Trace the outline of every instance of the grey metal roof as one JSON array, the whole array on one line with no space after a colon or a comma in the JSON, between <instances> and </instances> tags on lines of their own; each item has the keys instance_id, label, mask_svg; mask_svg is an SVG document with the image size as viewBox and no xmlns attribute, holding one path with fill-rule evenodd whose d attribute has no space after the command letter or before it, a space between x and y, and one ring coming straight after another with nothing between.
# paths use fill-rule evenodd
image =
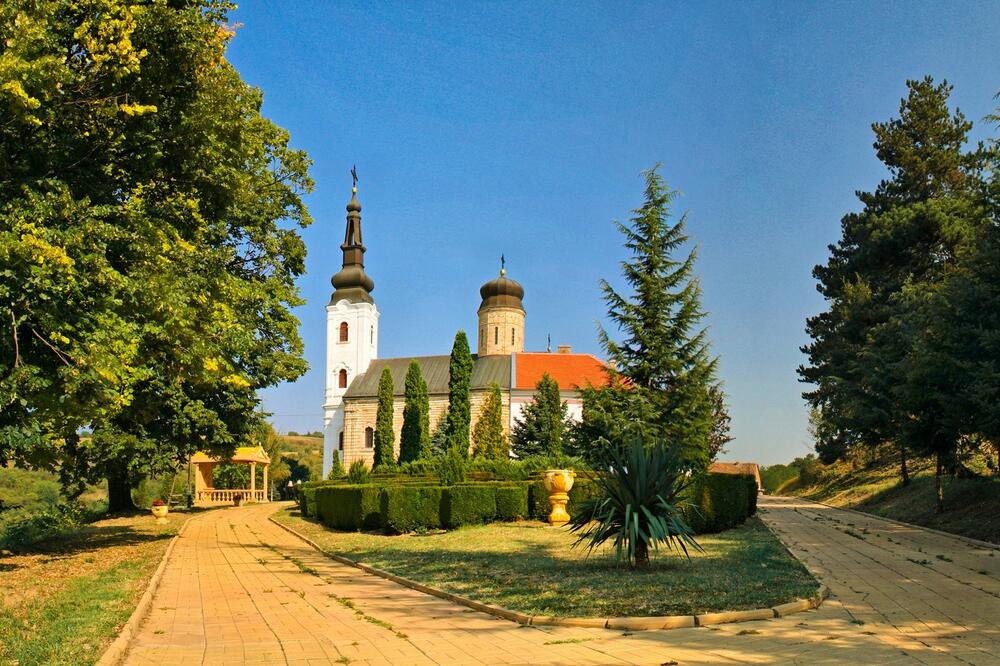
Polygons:
<instances>
[{"instance_id":1,"label":"grey metal roof","mask_svg":"<svg viewBox=\"0 0 1000 666\"><path fill-rule=\"evenodd\" d=\"M379 380L384 368L389 368L393 381L394 395L403 396L405 387L405 377L411 360L416 360L420 365L430 395L448 393L450 356L446 355L433 356L374 359L365 373L354 377L344 397L377 397ZM511 377L511 359L509 355L493 355L480 357L473 355L474 364L471 379L471 390L484 389L495 383L502 389L509 389Z\"/></svg>"}]
</instances>

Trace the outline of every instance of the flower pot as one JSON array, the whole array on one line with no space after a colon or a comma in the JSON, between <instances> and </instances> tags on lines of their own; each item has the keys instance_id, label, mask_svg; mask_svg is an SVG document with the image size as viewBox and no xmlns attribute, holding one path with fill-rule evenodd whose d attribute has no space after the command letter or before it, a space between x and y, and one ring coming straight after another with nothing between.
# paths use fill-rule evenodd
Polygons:
<instances>
[{"instance_id":1,"label":"flower pot","mask_svg":"<svg viewBox=\"0 0 1000 666\"><path fill-rule=\"evenodd\" d=\"M570 517L565 508L569 498L568 493L574 484L575 473L571 470L546 470L544 478L544 484L548 495L551 511L548 517L548 521L551 526L560 527L564 525L569 521Z\"/></svg>"},{"instance_id":2,"label":"flower pot","mask_svg":"<svg viewBox=\"0 0 1000 666\"><path fill-rule=\"evenodd\" d=\"M168 506L164 504L162 505L156 505L151 507L152 514L156 519L157 524L166 524L168 521L166 517L169 511Z\"/></svg>"},{"instance_id":3,"label":"flower pot","mask_svg":"<svg viewBox=\"0 0 1000 666\"><path fill-rule=\"evenodd\" d=\"M244 501L243 497L240 495L238 495L233 497L233 501L234 505L238 507L242 505Z\"/></svg>"}]
</instances>

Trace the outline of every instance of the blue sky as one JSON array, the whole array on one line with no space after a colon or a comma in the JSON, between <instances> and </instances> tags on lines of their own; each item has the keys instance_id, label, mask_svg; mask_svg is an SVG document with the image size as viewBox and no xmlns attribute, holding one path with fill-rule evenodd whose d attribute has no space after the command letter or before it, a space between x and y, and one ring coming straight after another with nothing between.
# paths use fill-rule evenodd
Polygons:
<instances>
[{"instance_id":1,"label":"blue sky","mask_svg":"<svg viewBox=\"0 0 1000 666\"><path fill-rule=\"evenodd\" d=\"M620 285L618 264L625 256L612 220L626 218L642 201L641 170L661 161L667 182L683 193L676 204L696 245L710 333L730 399L734 438L727 459L778 463L809 452L806 413L794 368L803 361L804 318L824 308L809 272L839 235L839 218L858 207L854 191L873 188L883 173L873 154L870 124L894 116L907 79L929 74L955 84L953 100L973 122L977 138L991 133L981 119L995 107L1000 80L1000 4L992 3L501 3L413 3L243 2L232 18L241 25L228 55L245 79L265 92L264 110L314 159L315 192L307 198L315 223L303 233L310 253L300 289L309 303L298 310L310 371L298 381L266 391L264 405L281 431L321 428L325 311L332 274L338 270L351 165L357 163L368 268L381 316L380 356L448 353L456 328L474 332L479 285L496 275L500 252L507 255L509 274L526 287L527 348L543 350L547 339L600 355L595 324L605 316L597 281L602 277Z\"/></svg>"}]
</instances>

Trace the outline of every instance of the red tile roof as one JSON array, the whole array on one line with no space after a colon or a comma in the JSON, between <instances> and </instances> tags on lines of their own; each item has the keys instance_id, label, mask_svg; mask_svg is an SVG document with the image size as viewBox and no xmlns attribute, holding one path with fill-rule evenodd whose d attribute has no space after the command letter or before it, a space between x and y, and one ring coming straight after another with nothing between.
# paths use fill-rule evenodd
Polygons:
<instances>
[{"instance_id":1,"label":"red tile roof","mask_svg":"<svg viewBox=\"0 0 1000 666\"><path fill-rule=\"evenodd\" d=\"M527 353L514 353L514 362L512 382L512 388L533 390L544 373L548 373L550 377L558 383L561 390L569 390L590 384L597 386L607 385L606 364L591 354Z\"/></svg>"}]
</instances>

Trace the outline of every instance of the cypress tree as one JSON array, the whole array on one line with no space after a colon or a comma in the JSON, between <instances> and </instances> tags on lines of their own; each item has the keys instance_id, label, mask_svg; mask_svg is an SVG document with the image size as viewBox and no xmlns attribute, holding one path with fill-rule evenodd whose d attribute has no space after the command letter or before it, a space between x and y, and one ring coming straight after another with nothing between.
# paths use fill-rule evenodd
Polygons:
<instances>
[{"instance_id":1,"label":"cypress tree","mask_svg":"<svg viewBox=\"0 0 1000 666\"><path fill-rule=\"evenodd\" d=\"M470 389L473 363L466 335L462 329L456 333L450 358L449 375L449 402L447 416L447 436L448 448L457 450L462 456L467 456L469 451L471 418Z\"/></svg>"},{"instance_id":2,"label":"cypress tree","mask_svg":"<svg viewBox=\"0 0 1000 666\"><path fill-rule=\"evenodd\" d=\"M479 418L473 430L472 439L474 456L495 459L505 459L509 458L507 437L504 432L502 414L502 398L498 384L492 384L489 389L480 412Z\"/></svg>"},{"instance_id":3,"label":"cypress tree","mask_svg":"<svg viewBox=\"0 0 1000 666\"><path fill-rule=\"evenodd\" d=\"M696 253L693 249L684 254L689 239L685 232L687 215L672 220L671 207L676 194L658 173L659 165L643 173L646 185L644 205L634 211L629 224L617 223L631 257L622 263L623 277L633 293L621 294L606 281L601 282L609 318L625 336L621 341L612 340L603 327L599 331L600 340L612 364L612 388L598 396L585 390L584 416L610 427L608 435L600 435L591 444L637 437L648 442L664 440L674 447L682 464L691 469L701 469L708 465L710 438L717 417L710 390L715 383L717 359L711 356L706 331L700 326L705 314L702 309L700 284L694 273Z\"/></svg>"},{"instance_id":4,"label":"cypress tree","mask_svg":"<svg viewBox=\"0 0 1000 666\"><path fill-rule=\"evenodd\" d=\"M373 469L392 464L394 460L393 403L393 382L389 368L385 367L380 377L378 388L378 403L376 419L376 426L374 436L374 454Z\"/></svg>"},{"instance_id":5,"label":"cypress tree","mask_svg":"<svg viewBox=\"0 0 1000 666\"><path fill-rule=\"evenodd\" d=\"M567 404L561 400L559 384L545 372L536 385L534 400L525 407L520 417L516 418L511 433L511 444L513 452L520 458L536 455L546 455L553 456L562 454L563 446L563 433L565 429L567 414Z\"/></svg>"},{"instance_id":6,"label":"cypress tree","mask_svg":"<svg viewBox=\"0 0 1000 666\"><path fill-rule=\"evenodd\" d=\"M411 360L405 380L403 420L401 435L399 463L430 457L429 398L426 383L422 376L421 368L417 360Z\"/></svg>"}]
</instances>

